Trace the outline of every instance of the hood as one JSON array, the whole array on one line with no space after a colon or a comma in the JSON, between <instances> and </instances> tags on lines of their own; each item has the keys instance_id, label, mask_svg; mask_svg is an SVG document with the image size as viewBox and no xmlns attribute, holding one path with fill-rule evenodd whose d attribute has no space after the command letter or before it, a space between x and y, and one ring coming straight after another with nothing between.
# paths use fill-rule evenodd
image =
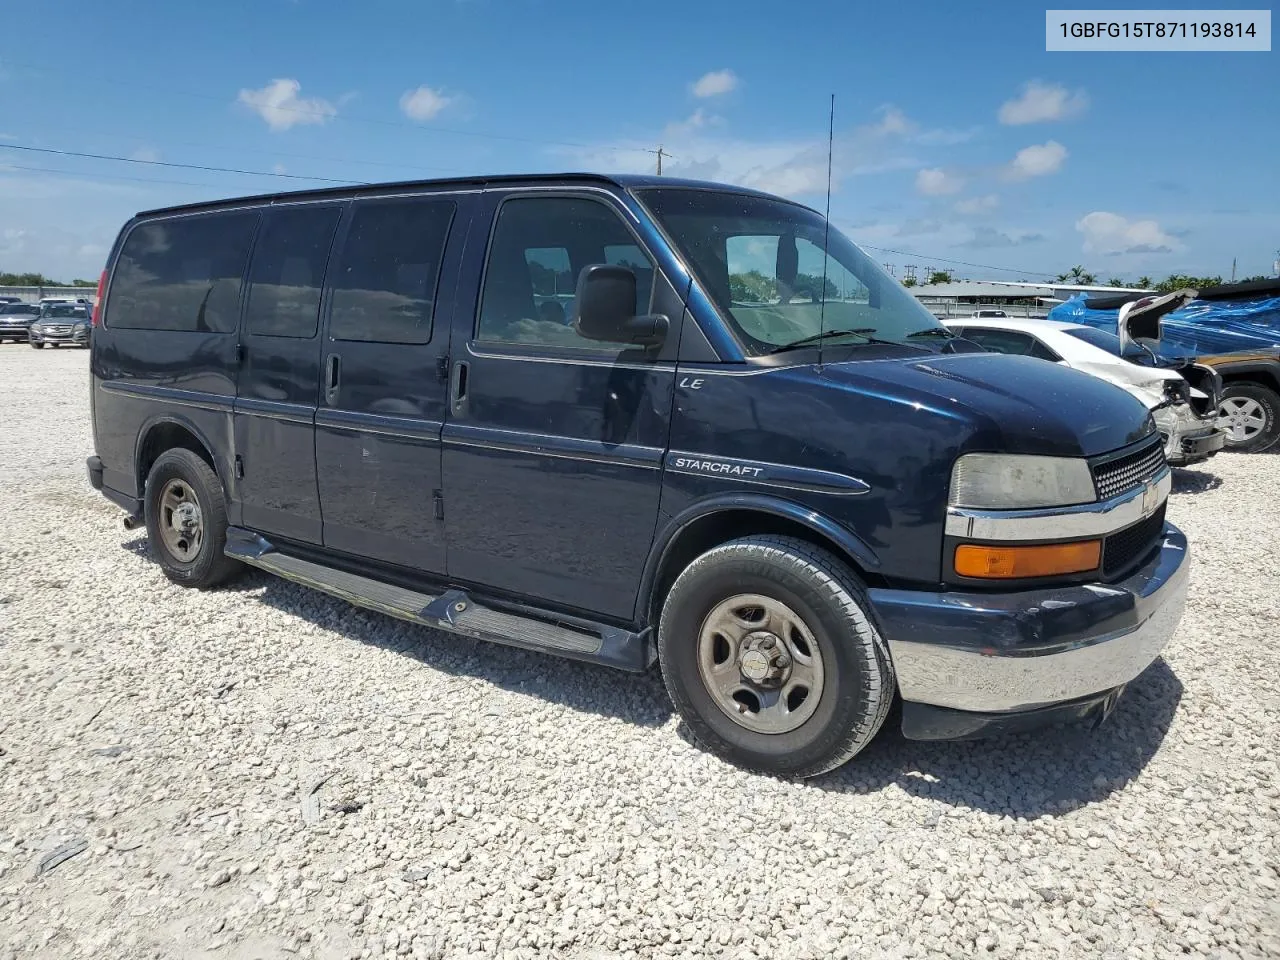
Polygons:
<instances>
[{"instance_id":1,"label":"hood","mask_svg":"<svg viewBox=\"0 0 1280 960\"><path fill-rule=\"evenodd\" d=\"M820 375L834 385L915 406L919 410L932 409L951 417L961 413L975 428L966 448L1055 456L1096 456L1140 440L1155 429L1146 404L1117 386L1083 372L1035 358L989 353L974 353L891 360L850 361L825 365Z\"/></svg>"}]
</instances>

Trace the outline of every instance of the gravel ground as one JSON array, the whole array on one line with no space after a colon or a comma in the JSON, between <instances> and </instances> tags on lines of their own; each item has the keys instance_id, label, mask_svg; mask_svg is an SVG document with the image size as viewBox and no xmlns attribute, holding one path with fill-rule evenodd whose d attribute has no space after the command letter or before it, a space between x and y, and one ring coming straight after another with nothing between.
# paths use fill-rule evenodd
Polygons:
<instances>
[{"instance_id":1,"label":"gravel ground","mask_svg":"<svg viewBox=\"0 0 1280 960\"><path fill-rule=\"evenodd\" d=\"M1280 791L1276 757L1280 729L1280 456L1223 456L1179 476L1170 514L1191 536L1196 562L1187 614L1166 655L1136 681L1108 725L1095 732L1068 728L971 744L912 744L890 729L842 771L803 785L740 773L689 744L656 677L637 678L416 629L258 573L214 593L172 587L148 559L143 535L122 530L119 511L88 488L87 353L0 347L0 491L0 957L564 957L1067 957L1280 956Z\"/></svg>"}]
</instances>

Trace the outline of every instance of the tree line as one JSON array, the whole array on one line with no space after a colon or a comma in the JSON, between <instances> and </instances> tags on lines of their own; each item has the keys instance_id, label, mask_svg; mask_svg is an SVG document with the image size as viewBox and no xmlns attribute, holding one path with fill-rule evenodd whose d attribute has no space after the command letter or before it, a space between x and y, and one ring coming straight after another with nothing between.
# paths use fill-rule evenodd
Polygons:
<instances>
[{"instance_id":1,"label":"tree line","mask_svg":"<svg viewBox=\"0 0 1280 960\"><path fill-rule=\"evenodd\" d=\"M0 272L0 286L68 287L96 287L96 282L77 278L68 283L56 280L39 273L20 273Z\"/></svg>"},{"instance_id":2,"label":"tree line","mask_svg":"<svg viewBox=\"0 0 1280 960\"><path fill-rule=\"evenodd\" d=\"M1101 283L1096 275L1084 269L1082 265L1075 265L1068 271L1055 277L1056 282L1084 285L1100 285L1118 287L1133 287L1153 290L1162 294L1185 288L1200 289L1224 284L1222 276L1210 276L1198 277L1189 275L1173 274L1158 282L1147 276L1142 276L1133 281L1114 276ZM1248 282L1260 280L1273 279L1262 275L1255 275L1234 282Z\"/></svg>"},{"instance_id":3,"label":"tree line","mask_svg":"<svg viewBox=\"0 0 1280 960\"><path fill-rule=\"evenodd\" d=\"M1075 265L1068 271L1058 274L1051 282L1088 286L1095 285L1144 289L1163 294L1186 288L1199 289L1224 284L1222 276L1211 276L1199 277L1174 273L1159 282L1145 275L1133 280L1113 276L1103 281L1080 265ZM914 287L922 282L928 284L951 283L955 278L951 271L940 270L929 273L926 280L920 282L914 277L907 277L902 282L905 287ZM1255 275L1234 282L1248 282L1260 280L1275 279L1262 275Z\"/></svg>"}]
</instances>

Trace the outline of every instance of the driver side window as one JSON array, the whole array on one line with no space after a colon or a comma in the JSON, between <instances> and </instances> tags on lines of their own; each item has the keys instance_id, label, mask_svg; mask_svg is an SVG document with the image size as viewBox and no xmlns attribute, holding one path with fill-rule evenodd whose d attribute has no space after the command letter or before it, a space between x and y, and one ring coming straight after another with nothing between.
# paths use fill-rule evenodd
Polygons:
<instances>
[{"instance_id":1,"label":"driver side window","mask_svg":"<svg viewBox=\"0 0 1280 960\"><path fill-rule=\"evenodd\" d=\"M565 347L616 352L617 346L581 337L573 326L576 315L574 299L578 276L588 265L610 263L629 266L637 275L637 316L649 312L654 266L615 212L600 201L578 197L520 197L507 200L500 208L488 254L475 337L480 341Z\"/></svg>"}]
</instances>

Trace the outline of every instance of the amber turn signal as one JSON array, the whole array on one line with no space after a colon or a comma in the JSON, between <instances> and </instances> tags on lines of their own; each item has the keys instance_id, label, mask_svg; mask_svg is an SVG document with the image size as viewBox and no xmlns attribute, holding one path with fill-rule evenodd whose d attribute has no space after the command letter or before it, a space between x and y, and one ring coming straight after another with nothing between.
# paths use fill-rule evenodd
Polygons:
<instances>
[{"instance_id":1,"label":"amber turn signal","mask_svg":"<svg viewBox=\"0 0 1280 960\"><path fill-rule=\"evenodd\" d=\"M1004 546L967 544L957 547L954 559L955 574L964 577L990 579L1017 579L1079 573L1094 570L1100 565L1102 540L1090 540L1066 543L1024 546Z\"/></svg>"}]
</instances>

